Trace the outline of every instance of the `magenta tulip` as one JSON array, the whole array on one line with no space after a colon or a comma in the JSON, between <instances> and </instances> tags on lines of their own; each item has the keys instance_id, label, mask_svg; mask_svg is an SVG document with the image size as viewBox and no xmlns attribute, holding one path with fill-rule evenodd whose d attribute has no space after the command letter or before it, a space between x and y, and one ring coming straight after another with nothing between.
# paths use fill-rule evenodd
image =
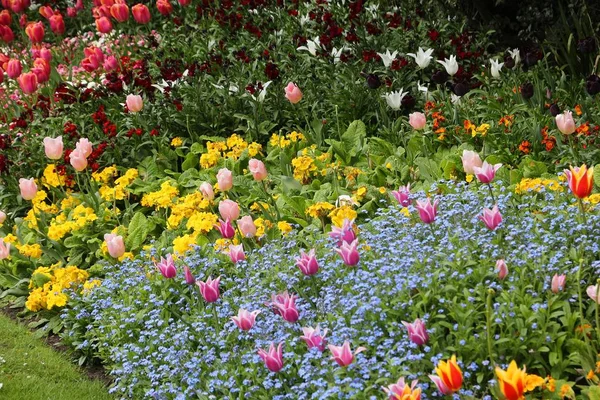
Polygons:
<instances>
[{"instance_id":1,"label":"magenta tulip","mask_svg":"<svg viewBox=\"0 0 600 400\"><path fill-rule=\"evenodd\" d=\"M296 259L296 265L304 275L309 276L315 275L318 272L319 268L318 262L315 255L315 249L311 249L307 254L302 249L301 252L300 257Z\"/></svg>"},{"instance_id":2,"label":"magenta tulip","mask_svg":"<svg viewBox=\"0 0 600 400\"><path fill-rule=\"evenodd\" d=\"M418 200L417 201L416 207L419 212L420 219L425 223L429 224L433 223L437 214L437 207L440 200L435 200L433 204L431 203L430 198L427 198L426 201Z\"/></svg>"},{"instance_id":3,"label":"magenta tulip","mask_svg":"<svg viewBox=\"0 0 600 400\"><path fill-rule=\"evenodd\" d=\"M165 278L170 279L175 277L177 272L175 264L171 254L167 254L166 258L161 257L160 262L155 262L155 266L161 273ZM186 279L187 281L187 276Z\"/></svg>"},{"instance_id":4,"label":"magenta tulip","mask_svg":"<svg viewBox=\"0 0 600 400\"><path fill-rule=\"evenodd\" d=\"M502 221L502 216L500 213L497 204L491 210L484 207L483 214L477 217L482 220L485 224L487 228L491 230L495 230Z\"/></svg>"},{"instance_id":5,"label":"magenta tulip","mask_svg":"<svg viewBox=\"0 0 600 400\"><path fill-rule=\"evenodd\" d=\"M196 280L189 267L187 265L185 266L184 267L184 275L186 284L191 285L193 285L194 284Z\"/></svg>"},{"instance_id":6,"label":"magenta tulip","mask_svg":"<svg viewBox=\"0 0 600 400\"><path fill-rule=\"evenodd\" d=\"M343 242L339 249L334 249L341 257L345 265L350 266L355 266L359 263L360 255L357 249L358 245L358 239L356 239L351 243Z\"/></svg>"},{"instance_id":7,"label":"magenta tulip","mask_svg":"<svg viewBox=\"0 0 600 400\"><path fill-rule=\"evenodd\" d=\"M210 277L204 282L199 280L195 282L199 287L202 295L205 301L211 303L216 302L218 299L220 294L219 290L220 276L213 281Z\"/></svg>"},{"instance_id":8,"label":"magenta tulip","mask_svg":"<svg viewBox=\"0 0 600 400\"><path fill-rule=\"evenodd\" d=\"M337 241L337 247L341 246L344 242L348 243L352 243L356 239L356 235L353 228L354 220L344 219L342 228L336 226L332 226L332 230L329 234L329 236Z\"/></svg>"},{"instance_id":9,"label":"magenta tulip","mask_svg":"<svg viewBox=\"0 0 600 400\"><path fill-rule=\"evenodd\" d=\"M248 331L254 326L256 317L261 311L258 310L250 312L244 309L240 309L238 312L238 315L231 318L233 322L237 325L238 328L244 331Z\"/></svg>"},{"instance_id":10,"label":"magenta tulip","mask_svg":"<svg viewBox=\"0 0 600 400\"><path fill-rule=\"evenodd\" d=\"M499 164L492 165L484 161L481 167L473 167L473 171L478 180L482 183L487 184L492 182L498 169L503 165Z\"/></svg>"},{"instance_id":11,"label":"magenta tulip","mask_svg":"<svg viewBox=\"0 0 600 400\"><path fill-rule=\"evenodd\" d=\"M327 342L325 338L328 331L326 328L322 334L319 327L317 325L316 329L311 327L302 327L303 334L300 338L305 341L309 349L316 348L320 351L323 352L325 348Z\"/></svg>"},{"instance_id":12,"label":"magenta tulip","mask_svg":"<svg viewBox=\"0 0 600 400\"><path fill-rule=\"evenodd\" d=\"M329 350L331 351L332 355L331 359L335 361L339 366L344 367L348 366L353 362L355 355L367 349L363 347L359 347L352 353L349 342L345 341L343 345L341 346L328 345Z\"/></svg>"},{"instance_id":13,"label":"magenta tulip","mask_svg":"<svg viewBox=\"0 0 600 400\"><path fill-rule=\"evenodd\" d=\"M417 319L412 323L407 322L402 320L402 324L407 328L409 337L410 340L417 345L420 346L426 343L429 339L425 324L422 320Z\"/></svg>"},{"instance_id":14,"label":"magenta tulip","mask_svg":"<svg viewBox=\"0 0 600 400\"><path fill-rule=\"evenodd\" d=\"M404 207L408 207L411 203L410 196L410 184L405 185L407 186L402 186L397 190L399 191L392 191L392 194L399 204Z\"/></svg>"},{"instance_id":15,"label":"magenta tulip","mask_svg":"<svg viewBox=\"0 0 600 400\"><path fill-rule=\"evenodd\" d=\"M279 372L283 367L283 358L282 347L283 343L280 343L276 349L274 343L271 343L268 351L261 349L258 350L258 354L265 364L268 369L273 372Z\"/></svg>"},{"instance_id":16,"label":"magenta tulip","mask_svg":"<svg viewBox=\"0 0 600 400\"><path fill-rule=\"evenodd\" d=\"M295 295L291 295L287 291L276 295L272 295L272 299L271 306L275 313L281 315L284 320L291 323L296 322L299 318L299 313L296 307L295 303L297 296Z\"/></svg>"},{"instance_id":17,"label":"magenta tulip","mask_svg":"<svg viewBox=\"0 0 600 400\"><path fill-rule=\"evenodd\" d=\"M232 239L235 235L235 230L229 220L229 219L225 220L227 221L219 220L219 224L214 226L220 231L220 232L223 238L228 239Z\"/></svg>"}]
</instances>

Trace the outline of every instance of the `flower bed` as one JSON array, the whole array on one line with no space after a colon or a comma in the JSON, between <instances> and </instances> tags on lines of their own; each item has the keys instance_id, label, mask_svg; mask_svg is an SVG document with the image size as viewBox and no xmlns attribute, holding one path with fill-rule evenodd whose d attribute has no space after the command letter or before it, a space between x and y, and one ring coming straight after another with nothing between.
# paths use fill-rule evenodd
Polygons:
<instances>
[{"instance_id":1,"label":"flower bed","mask_svg":"<svg viewBox=\"0 0 600 400\"><path fill-rule=\"evenodd\" d=\"M581 306L586 320L594 320L594 303L586 297L578 304L579 279L589 281L598 274L600 249L593 238L600 233L600 219L596 213L587 213L587 223L583 223L568 193L539 187L517 196L501 185L497 194L503 221L492 231L478 218L489 201L487 189L474 190L464 184L442 183L437 188L438 213L432 225L422 223L415 207L382 209L374 219L357 228L359 260L357 266L346 266L335 250L336 240L323 238L320 233L294 233L247 253L244 260L232 264L228 256L204 247L175 262L177 273L163 276L151 261L159 256L154 250L136 259L108 268L104 283L85 295L74 295L72 307L63 313L65 339L89 356L96 356L109 364L116 379L113 392L123 397L169 398L213 395L219 398L379 398L386 387L403 377L418 380L424 398L436 398L438 390L428 377L439 362L455 354L464 379L459 398L487 398L498 393L494 365L506 368L512 359L527 367L527 372L544 378L534 395L558 399L563 383L572 385L596 363L580 350L586 347L586 336L596 336L577 316ZM340 346L348 341L352 350L365 347L345 369L333 361L327 345ZM302 250L315 249L318 273L306 277L296 265ZM282 343L283 367L263 362L257 351L273 344ZM197 281L220 277L217 293L200 289L183 272L186 265ZM241 310L258 311L254 325L246 314L249 331L243 331L231 320ZM423 320L427 331L410 335L403 321ZM306 340L308 326L322 330L323 342ZM273 302L281 302L285 293L298 297L294 305L279 306L274 313ZM554 275L566 275L566 281L559 284ZM422 192L412 198L425 198Z\"/></svg>"}]
</instances>

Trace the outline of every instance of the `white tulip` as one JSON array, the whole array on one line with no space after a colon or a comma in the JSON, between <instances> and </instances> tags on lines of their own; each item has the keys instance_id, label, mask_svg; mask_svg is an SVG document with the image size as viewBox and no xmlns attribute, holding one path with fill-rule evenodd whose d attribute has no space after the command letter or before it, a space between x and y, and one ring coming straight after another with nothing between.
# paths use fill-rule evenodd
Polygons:
<instances>
[{"instance_id":1,"label":"white tulip","mask_svg":"<svg viewBox=\"0 0 600 400\"><path fill-rule=\"evenodd\" d=\"M434 50L432 49L428 49L424 51L420 46L416 54L412 53L407 53L407 55L414 58L419 68L423 69L427 67L430 63L431 59L434 58L430 55L432 54Z\"/></svg>"},{"instance_id":2,"label":"white tulip","mask_svg":"<svg viewBox=\"0 0 600 400\"><path fill-rule=\"evenodd\" d=\"M386 100L388 106L394 110L399 110L402 104L402 101L408 92L403 92L403 88L402 87L399 91L388 93L390 94L382 95Z\"/></svg>"},{"instance_id":3,"label":"white tulip","mask_svg":"<svg viewBox=\"0 0 600 400\"><path fill-rule=\"evenodd\" d=\"M309 52L312 56L316 56L317 51L320 47L320 41L318 37L314 37L316 38L313 40L307 40L307 46L301 46L296 49L299 50L305 50Z\"/></svg>"},{"instance_id":4,"label":"white tulip","mask_svg":"<svg viewBox=\"0 0 600 400\"><path fill-rule=\"evenodd\" d=\"M386 68L388 68L392 63L396 57L398 53L399 52L395 51L392 53L389 52L389 50L386 50L386 53L376 53L380 56L383 63Z\"/></svg>"},{"instance_id":5,"label":"white tulip","mask_svg":"<svg viewBox=\"0 0 600 400\"><path fill-rule=\"evenodd\" d=\"M456 56L452 55L451 55L449 59L447 57L444 61L438 60L437 61L437 62L444 66L448 75L452 76L456 74L457 73L459 68L458 64L456 60Z\"/></svg>"},{"instance_id":6,"label":"white tulip","mask_svg":"<svg viewBox=\"0 0 600 400\"><path fill-rule=\"evenodd\" d=\"M516 66L519 64L520 60L520 50L517 48L516 48L512 50L509 49L508 51L511 57L514 61Z\"/></svg>"},{"instance_id":7,"label":"white tulip","mask_svg":"<svg viewBox=\"0 0 600 400\"><path fill-rule=\"evenodd\" d=\"M491 67L491 73L492 77L497 78L501 77L500 76L500 71L504 64L505 63L499 63L498 60L490 59Z\"/></svg>"}]
</instances>

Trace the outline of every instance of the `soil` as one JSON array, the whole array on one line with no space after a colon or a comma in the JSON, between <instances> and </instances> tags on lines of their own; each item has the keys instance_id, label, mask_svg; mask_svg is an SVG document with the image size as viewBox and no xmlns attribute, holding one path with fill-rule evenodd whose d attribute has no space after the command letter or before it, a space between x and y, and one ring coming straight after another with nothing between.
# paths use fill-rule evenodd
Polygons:
<instances>
[{"instance_id":1,"label":"soil","mask_svg":"<svg viewBox=\"0 0 600 400\"><path fill-rule=\"evenodd\" d=\"M94 380L101 381L107 388L112 383L112 379L107 372L103 365L97 362L85 364L79 368L81 372L85 374L90 380ZM73 359L73 350L69 347L61 342L59 335L52 333L48 333L42 340L49 346L56 351L65 354L69 359ZM12 308L8 305L5 305L0 308L0 312L10 318L17 323L28 328L33 332L36 330L28 327L27 324L36 320L35 317L24 319L18 316L21 310L18 308Z\"/></svg>"}]
</instances>

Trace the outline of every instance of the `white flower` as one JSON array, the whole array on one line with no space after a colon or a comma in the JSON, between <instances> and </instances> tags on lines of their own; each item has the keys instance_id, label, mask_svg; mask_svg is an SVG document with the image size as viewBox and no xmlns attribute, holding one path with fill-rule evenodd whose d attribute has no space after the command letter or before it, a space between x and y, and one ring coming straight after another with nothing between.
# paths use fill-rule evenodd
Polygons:
<instances>
[{"instance_id":1,"label":"white flower","mask_svg":"<svg viewBox=\"0 0 600 400\"><path fill-rule=\"evenodd\" d=\"M333 62L337 64L340 60L342 53L347 49L345 46L339 49L335 48L332 49L331 54L333 58Z\"/></svg>"},{"instance_id":2,"label":"white flower","mask_svg":"<svg viewBox=\"0 0 600 400\"><path fill-rule=\"evenodd\" d=\"M313 40L307 40L307 46L301 46L296 49L299 50L305 50L309 52L312 56L316 56L316 52L320 47L320 41L318 37L314 37L316 38Z\"/></svg>"},{"instance_id":3,"label":"white flower","mask_svg":"<svg viewBox=\"0 0 600 400\"><path fill-rule=\"evenodd\" d=\"M420 81L417 82L418 89L419 91L424 92L425 99L427 102L428 98L428 87L426 86L422 86L420 83Z\"/></svg>"},{"instance_id":4,"label":"white flower","mask_svg":"<svg viewBox=\"0 0 600 400\"><path fill-rule=\"evenodd\" d=\"M254 98L257 102L261 103L264 101L267 91L268 86L272 83L272 81L268 81L263 85L263 89L260 92L257 97L253 96L251 97Z\"/></svg>"},{"instance_id":5,"label":"white flower","mask_svg":"<svg viewBox=\"0 0 600 400\"><path fill-rule=\"evenodd\" d=\"M399 52L395 51L392 53L389 52L389 50L386 50L386 53L376 53L380 56L383 63L386 68L388 68L396 57L398 53Z\"/></svg>"},{"instance_id":6,"label":"white flower","mask_svg":"<svg viewBox=\"0 0 600 400\"><path fill-rule=\"evenodd\" d=\"M451 102L454 104L459 104L461 99L461 97L452 93L451 96Z\"/></svg>"},{"instance_id":7,"label":"white flower","mask_svg":"<svg viewBox=\"0 0 600 400\"><path fill-rule=\"evenodd\" d=\"M390 94L382 95L386 100L388 106L394 110L399 110L402 104L402 101L408 92L403 92L403 88L402 87L399 91L388 93Z\"/></svg>"},{"instance_id":8,"label":"white flower","mask_svg":"<svg viewBox=\"0 0 600 400\"><path fill-rule=\"evenodd\" d=\"M299 21L302 26L304 25L310 21L310 18L308 14L307 15L301 16Z\"/></svg>"},{"instance_id":9,"label":"white flower","mask_svg":"<svg viewBox=\"0 0 600 400\"><path fill-rule=\"evenodd\" d=\"M420 46L416 54L412 53L407 53L407 55L414 58L419 68L423 69L427 67L430 63L431 59L434 58L430 55L432 54L434 50L432 49L428 49L424 51Z\"/></svg>"},{"instance_id":10,"label":"white flower","mask_svg":"<svg viewBox=\"0 0 600 400\"><path fill-rule=\"evenodd\" d=\"M444 61L438 60L436 61L441 64L445 67L447 73L451 76L455 75L457 72L459 67L457 62L456 60L456 56L452 55L451 55L449 59L446 58Z\"/></svg>"},{"instance_id":11,"label":"white flower","mask_svg":"<svg viewBox=\"0 0 600 400\"><path fill-rule=\"evenodd\" d=\"M358 206L359 204L358 202L348 195L340 195L336 201L336 207L345 206L345 205L350 206Z\"/></svg>"},{"instance_id":12,"label":"white flower","mask_svg":"<svg viewBox=\"0 0 600 400\"><path fill-rule=\"evenodd\" d=\"M501 77L500 76L500 71L504 64L505 63L499 63L498 60L490 59L491 67L491 73L492 77L497 78Z\"/></svg>"},{"instance_id":13,"label":"white flower","mask_svg":"<svg viewBox=\"0 0 600 400\"><path fill-rule=\"evenodd\" d=\"M518 48L516 48L512 50L508 49L508 51L510 55L513 59L515 63L515 66L519 64L520 60L520 52Z\"/></svg>"}]
</instances>

